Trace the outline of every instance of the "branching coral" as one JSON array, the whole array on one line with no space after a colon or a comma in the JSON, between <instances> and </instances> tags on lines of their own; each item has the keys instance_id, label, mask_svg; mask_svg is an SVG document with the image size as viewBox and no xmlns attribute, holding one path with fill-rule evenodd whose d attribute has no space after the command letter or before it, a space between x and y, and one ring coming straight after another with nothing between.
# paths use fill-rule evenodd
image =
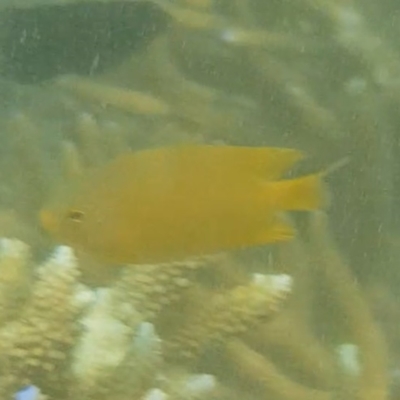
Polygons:
<instances>
[{"instance_id":1,"label":"branching coral","mask_svg":"<svg viewBox=\"0 0 400 400\"><path fill-rule=\"evenodd\" d=\"M0 236L21 238L25 243L7 239L0 241L0 385L4 400L26 383L39 386L50 398L65 399L231 399L337 399L382 400L390 398L388 363L398 369L398 339L387 344L364 296L378 286L395 293L387 308L397 309L398 280L397 259L384 240L390 235L396 209L397 156L399 56L395 38L385 35L369 9L371 2L314 0L280 2L257 0L154 0L171 18L169 27L142 54L129 56L119 67L93 79L67 75L40 87L23 87L0 81L6 100L1 99L0 200ZM350 154L350 164L327 180L332 180L332 234L323 215L314 215L310 223L300 220L299 238L293 242L257 252L166 265L128 266L111 270L76 253L79 262L72 258L71 249L59 248L43 268L36 263L54 245L41 235L35 224L37 210L61 181L72 180L125 150L185 141L299 147L311 155L304 169L317 169ZM380 310L383 295L376 292L370 303ZM80 283L101 284L97 291ZM284 303L291 282L294 286L288 301Z\"/></svg>"},{"instance_id":2,"label":"branching coral","mask_svg":"<svg viewBox=\"0 0 400 400\"><path fill-rule=\"evenodd\" d=\"M70 249L65 247L60 247L50 259L37 270L37 280L32 286L32 291L28 298L25 306L19 314L19 318L4 325L1 329L1 386L4 398L9 397L12 392L21 386L34 382L45 390L49 388L56 392L66 390L66 386L62 388L59 384L63 381L68 384L69 350L74 342L78 331L77 320L79 309L79 303L75 297L75 285L79 274L76 262ZM12 268L27 262L24 250L16 252L14 262L9 266ZM10 245L18 248L18 242ZM20 273L20 278L24 279L24 273Z\"/></svg>"},{"instance_id":3,"label":"branching coral","mask_svg":"<svg viewBox=\"0 0 400 400\"><path fill-rule=\"evenodd\" d=\"M295 286L293 297L277 316L271 315L282 309L282 302L290 291L292 279L287 275L269 275L259 272L248 282L216 290L215 285L224 275L217 270L227 262L225 257L169 265L127 266L111 286L94 291L79 283L78 265L69 248L60 247L50 259L38 268L32 282L32 289L17 318L4 322L0 332L1 337L0 356L3 368L1 386L4 398L26 384L38 385L50 396L65 399L81 397L85 399L130 398L209 398L233 386L242 395L256 398L260 395L278 399L331 399L338 395L365 400L382 400L387 398L387 380L385 346L359 290L328 237L323 215L316 214L312 220L310 245L292 244L282 246L275 268L292 270ZM314 277L332 293L331 303L323 305L317 290L315 299L298 302L298 297L310 283L301 279L309 256L319 268L307 267ZM314 319L321 312L329 312L329 307L338 307L341 313L329 322L337 325L333 336L324 334L324 323ZM26 249L16 241L8 241L9 246L15 246L14 261L7 264L12 268L28 262ZM348 353L349 346L340 346L350 341L361 356ZM214 375L189 376L199 368ZM21 268L20 276L23 283L28 270ZM290 266L282 267L290 258L298 260ZM11 296L8 301L11 305L16 301Z\"/></svg>"},{"instance_id":4,"label":"branching coral","mask_svg":"<svg viewBox=\"0 0 400 400\"><path fill-rule=\"evenodd\" d=\"M353 280L348 268L337 252L327 230L327 221L323 215L316 215L312 222L311 228L312 242L315 246L312 253L321 274L327 280L328 288L334 297L351 340L359 346L361 355L360 360L361 367L360 380L357 389L357 398L369 400L385 399L388 391L387 363L386 350L382 334L374 322L369 309L361 295L357 286L357 282Z\"/></svg>"},{"instance_id":5,"label":"branching coral","mask_svg":"<svg viewBox=\"0 0 400 400\"><path fill-rule=\"evenodd\" d=\"M170 305L168 301L155 303L151 296L140 297L140 293L178 293L188 286L183 277L177 277L178 270L193 272L202 262L188 262L186 266L170 266L175 273L168 271L168 266L127 266L125 272L110 288L98 289L96 293L79 283L78 264L70 248L60 246L49 259L36 268L36 272L30 280L29 293L23 304L3 287L7 306L19 305L19 314L3 322L0 332L1 388L3 399L11 398L12 393L27 385L36 385L53 398L66 399L79 397L87 399L110 398L124 399L144 397L154 384L171 398L200 398L216 388L215 377L190 377L187 372L171 374L170 369L163 359L167 360L174 340L175 351L185 355L189 338L197 349L216 339L236 335L250 328L250 322L256 324L262 317L275 311L290 289L289 277L257 275L255 283L215 295L215 300L211 301L212 323L204 325L209 318L208 312L192 308L193 317L197 324L186 323L182 328L175 326L176 334L163 338L165 329L160 325L161 342L150 323L144 321L147 316L157 324L159 313ZM27 266L30 262L26 246L15 240L3 239L4 247L2 258L7 269L13 272L15 282L23 282L31 276ZM154 270L158 267L161 276L163 267L166 271L162 280L154 279ZM190 337L190 329L196 329L196 325L202 334ZM6 279L11 273L4 268L2 276ZM137 275L135 280L126 281L129 274ZM187 321L193 320L189 313ZM157 308L148 307L153 303Z\"/></svg>"},{"instance_id":6,"label":"branching coral","mask_svg":"<svg viewBox=\"0 0 400 400\"><path fill-rule=\"evenodd\" d=\"M203 307L198 305L188 312L182 327L172 334L168 342L167 356L178 357L191 357L196 356L202 346L225 341L227 339L248 330L274 312L281 301L291 289L290 277L283 275L268 277L259 274L250 284L239 286L227 291L222 291L210 297Z\"/></svg>"}]
</instances>

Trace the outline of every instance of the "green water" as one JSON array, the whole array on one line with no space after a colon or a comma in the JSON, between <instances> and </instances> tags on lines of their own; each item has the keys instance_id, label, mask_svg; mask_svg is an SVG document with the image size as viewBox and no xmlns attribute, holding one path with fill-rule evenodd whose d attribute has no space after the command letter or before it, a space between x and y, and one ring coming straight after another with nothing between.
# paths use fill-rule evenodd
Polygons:
<instances>
[{"instance_id":1,"label":"green water","mask_svg":"<svg viewBox=\"0 0 400 400\"><path fill-rule=\"evenodd\" d=\"M347 399L378 400L400 398L399 374L400 358L400 245L398 203L400 176L399 163L400 47L398 39L400 9L394 0L377 2L356 0L177 0L148 2L78 1L8 1L0 2L0 237L18 238L31 246L33 266L47 258L57 244L42 231L37 214L56 189L75 172L102 165L123 151L185 142L297 148L307 156L288 176L323 170L343 159L345 164L325 177L328 193L327 219L306 213L290 216L298 228L297 238L289 243L235 252L227 265L183 276L181 281L195 283L192 294L164 311L161 293L173 291L169 278L149 284L151 295L145 300L147 308L154 303L158 311L149 318L164 343L179 341L193 327L212 325L214 298L251 281L253 273L289 274L293 280L293 292L280 306L281 314L263 316L240 329L230 325L241 310L231 309L232 320L213 324L218 340L210 333L199 345L200 351L187 362L178 348L173 357L165 355L165 365L157 362L143 379L136 367L112 365L90 388L72 372L80 335L60 351L67 355L65 363L54 371L27 363L28 356L18 359L0 343L0 392L7 398L25 384L35 384L53 399L251 399L292 400ZM63 75L78 75L90 81L147 94L169 106L169 114L145 113L136 108L122 109L108 100L91 100L57 84ZM113 288L120 272L80 259L84 283L92 289L101 286ZM12 319L0 323L0 337L7 334L11 321L21 321L32 289L25 288L22 305L5 295L5 306L16 307ZM131 381L138 391L119 390ZM30 341L13 347L32 351ZM242 307L251 314L251 306L243 299ZM33 288L38 278L30 277ZM145 370L146 362L137 355Z\"/></svg>"}]
</instances>

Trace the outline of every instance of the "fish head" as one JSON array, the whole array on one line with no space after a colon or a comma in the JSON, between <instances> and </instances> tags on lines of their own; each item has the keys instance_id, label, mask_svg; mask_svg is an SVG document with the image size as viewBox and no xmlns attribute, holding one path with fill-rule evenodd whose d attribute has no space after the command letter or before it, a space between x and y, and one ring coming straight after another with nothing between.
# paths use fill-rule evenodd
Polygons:
<instances>
[{"instance_id":1,"label":"fish head","mask_svg":"<svg viewBox=\"0 0 400 400\"><path fill-rule=\"evenodd\" d=\"M69 245L73 247L80 247L85 245L88 237L87 226L87 218L90 213L88 210L77 205L66 203L59 204L49 204L42 208L39 213L40 226L52 237L57 241L63 244Z\"/></svg>"},{"instance_id":2,"label":"fish head","mask_svg":"<svg viewBox=\"0 0 400 400\"><path fill-rule=\"evenodd\" d=\"M120 263L121 246L127 238L133 237L136 231L131 226L126 224L125 202L121 201L119 197L113 194L113 187L108 183L104 186L96 182L92 185L85 181L83 185L68 186L58 194L50 197L50 201L40 210L38 217L43 230L58 243L70 246L74 249L90 255L100 261Z\"/></svg>"},{"instance_id":3,"label":"fish head","mask_svg":"<svg viewBox=\"0 0 400 400\"><path fill-rule=\"evenodd\" d=\"M97 210L93 196L90 196L90 189L84 179L79 179L73 182L63 182L50 193L47 201L39 212L39 222L43 230L58 243L67 245L76 248L84 248L88 246L88 242L91 237L93 232L98 232L95 222L98 217L96 212Z\"/></svg>"}]
</instances>

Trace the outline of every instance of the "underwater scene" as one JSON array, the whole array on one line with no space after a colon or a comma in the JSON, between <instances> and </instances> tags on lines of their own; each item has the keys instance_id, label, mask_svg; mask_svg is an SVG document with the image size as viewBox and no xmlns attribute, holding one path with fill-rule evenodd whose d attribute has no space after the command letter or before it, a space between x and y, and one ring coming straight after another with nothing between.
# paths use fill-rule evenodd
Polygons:
<instances>
[{"instance_id":1,"label":"underwater scene","mask_svg":"<svg viewBox=\"0 0 400 400\"><path fill-rule=\"evenodd\" d=\"M0 400L400 400L400 41L400 4L393 0L47 0L0 0Z\"/></svg>"}]
</instances>

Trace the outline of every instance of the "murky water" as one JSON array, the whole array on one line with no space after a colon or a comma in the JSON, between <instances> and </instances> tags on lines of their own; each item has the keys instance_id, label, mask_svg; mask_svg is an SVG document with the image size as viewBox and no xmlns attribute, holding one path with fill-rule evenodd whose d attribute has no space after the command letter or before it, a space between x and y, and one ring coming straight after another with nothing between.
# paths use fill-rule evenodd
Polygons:
<instances>
[{"instance_id":1,"label":"murky water","mask_svg":"<svg viewBox=\"0 0 400 400\"><path fill-rule=\"evenodd\" d=\"M398 141L400 90L399 10L396 1L340 0L259 0L51 1L0 1L0 236L8 239L0 247L0 381L1 399L35 400L45 398L61 400L118 399L269 399L273 400L348 399L374 400L397 399L400 395L400 275L399 271L400 243L397 201L399 184ZM197 144L286 147L301 150L306 156L285 178L323 170L329 201L323 211L291 213L288 217L298 233L292 241L236 250L210 259L146 266L115 266L97 261L80 250L63 247L41 229L37 213L59 190L93 169L97 169L126 151L186 143Z\"/></svg>"}]
</instances>

